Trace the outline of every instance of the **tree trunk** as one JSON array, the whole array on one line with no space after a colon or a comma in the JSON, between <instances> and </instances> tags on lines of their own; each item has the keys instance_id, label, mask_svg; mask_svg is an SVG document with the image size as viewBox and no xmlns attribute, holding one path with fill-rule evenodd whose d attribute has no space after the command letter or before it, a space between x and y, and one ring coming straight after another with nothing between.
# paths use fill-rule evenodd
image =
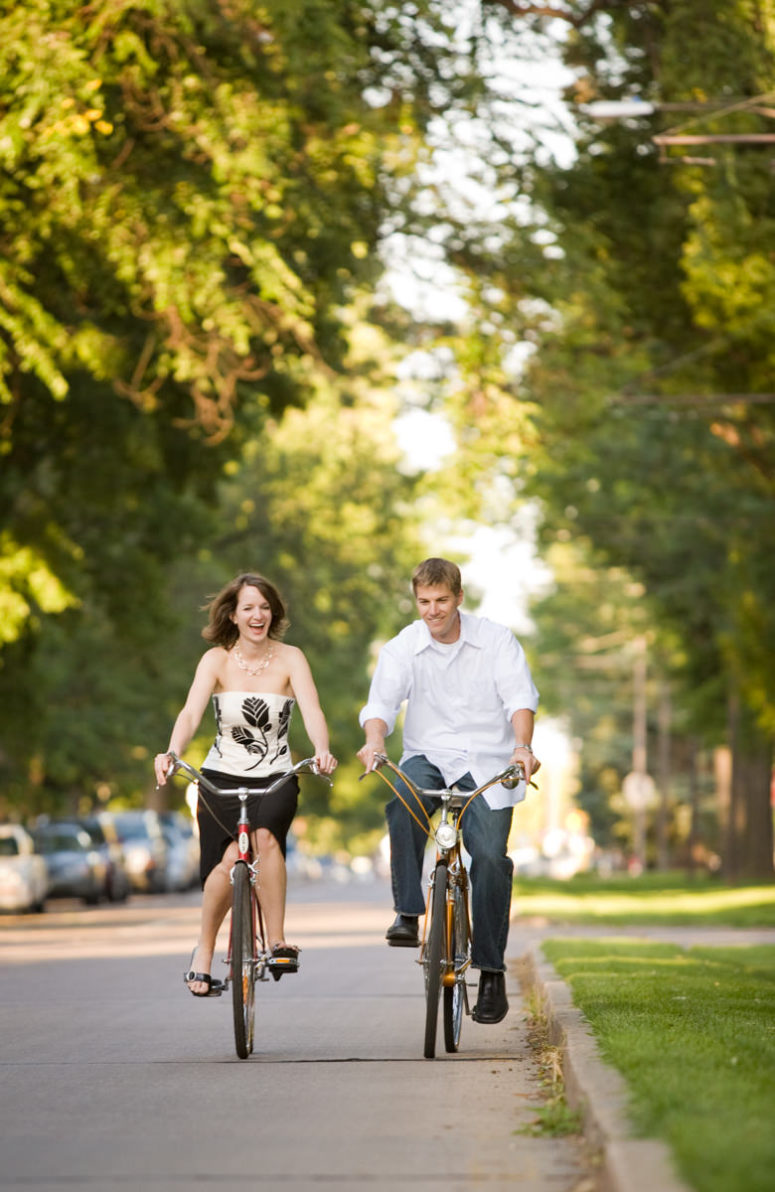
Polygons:
<instances>
[{"instance_id":1,"label":"tree trunk","mask_svg":"<svg viewBox=\"0 0 775 1192\"><path fill-rule=\"evenodd\" d=\"M729 813L726 829L726 854L724 858L724 872L729 880L771 879L773 875L773 822L771 796L773 750L771 740L764 737L756 725L754 716L733 692L729 702L730 745L732 752L732 772Z\"/></svg>"},{"instance_id":2,"label":"tree trunk","mask_svg":"<svg viewBox=\"0 0 775 1192\"><path fill-rule=\"evenodd\" d=\"M689 759L688 763L690 820L688 843L688 867L690 875L694 876L696 871L698 849L700 842L699 813L698 751L696 738L692 737L689 742Z\"/></svg>"}]
</instances>

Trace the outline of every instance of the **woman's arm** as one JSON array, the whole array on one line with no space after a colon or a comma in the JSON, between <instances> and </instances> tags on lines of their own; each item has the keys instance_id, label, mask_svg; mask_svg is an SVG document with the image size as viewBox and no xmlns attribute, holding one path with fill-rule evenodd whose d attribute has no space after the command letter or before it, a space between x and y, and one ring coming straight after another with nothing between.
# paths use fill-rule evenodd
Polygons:
<instances>
[{"instance_id":1,"label":"woman's arm","mask_svg":"<svg viewBox=\"0 0 775 1192\"><path fill-rule=\"evenodd\" d=\"M158 784L163 785L166 781L170 762L169 755L173 750L179 757L183 754L198 728L205 710L215 688L222 651L220 647L214 647L203 656L198 665L184 705L177 717L171 733L167 752L157 754L154 760L154 767Z\"/></svg>"},{"instance_id":2,"label":"woman's arm","mask_svg":"<svg viewBox=\"0 0 775 1192\"><path fill-rule=\"evenodd\" d=\"M321 708L318 694L307 659L301 650L295 647L289 647L292 652L289 664L289 676L292 691L300 710L306 731L315 751L315 761L322 773L331 774L338 763L329 750L329 737L326 721Z\"/></svg>"}]
</instances>

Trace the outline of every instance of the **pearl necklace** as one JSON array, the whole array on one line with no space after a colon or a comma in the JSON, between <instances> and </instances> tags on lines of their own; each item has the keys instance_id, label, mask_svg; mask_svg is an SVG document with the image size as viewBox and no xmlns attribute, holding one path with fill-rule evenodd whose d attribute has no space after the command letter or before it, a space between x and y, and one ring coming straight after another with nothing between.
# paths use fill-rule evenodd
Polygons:
<instances>
[{"instance_id":1,"label":"pearl necklace","mask_svg":"<svg viewBox=\"0 0 775 1192\"><path fill-rule=\"evenodd\" d=\"M270 644L265 657L257 667L251 667L243 657L240 650L239 644L235 644L232 651L238 666L252 676L256 676L260 674L268 667L274 655Z\"/></svg>"}]
</instances>

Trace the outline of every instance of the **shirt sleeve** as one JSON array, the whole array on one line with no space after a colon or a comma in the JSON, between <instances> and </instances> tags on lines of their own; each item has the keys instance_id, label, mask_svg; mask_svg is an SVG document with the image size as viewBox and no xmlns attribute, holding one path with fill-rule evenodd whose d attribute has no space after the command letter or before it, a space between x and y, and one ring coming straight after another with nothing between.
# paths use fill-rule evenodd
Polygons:
<instances>
[{"instance_id":1,"label":"shirt sleeve","mask_svg":"<svg viewBox=\"0 0 775 1192\"><path fill-rule=\"evenodd\" d=\"M539 695L531 674L523 648L510 630L505 627L495 655L494 672L495 682L509 721L516 711L526 709L534 712L538 709Z\"/></svg>"},{"instance_id":2,"label":"shirt sleeve","mask_svg":"<svg viewBox=\"0 0 775 1192\"><path fill-rule=\"evenodd\" d=\"M371 684L367 704L360 710L359 721L362 728L367 720L378 718L386 723L388 734L392 732L402 703L409 695L411 684L411 658L405 646L395 638L384 646L380 652L375 672Z\"/></svg>"}]
</instances>

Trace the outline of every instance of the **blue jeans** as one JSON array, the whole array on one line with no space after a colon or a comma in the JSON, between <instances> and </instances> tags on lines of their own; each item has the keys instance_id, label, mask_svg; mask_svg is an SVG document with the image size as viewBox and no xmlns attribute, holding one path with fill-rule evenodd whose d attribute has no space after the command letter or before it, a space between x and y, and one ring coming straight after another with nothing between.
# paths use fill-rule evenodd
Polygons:
<instances>
[{"instance_id":1,"label":"blue jeans","mask_svg":"<svg viewBox=\"0 0 775 1192\"><path fill-rule=\"evenodd\" d=\"M505 971L504 956L508 933L513 871L513 864L506 852L514 808L491 810L481 795L469 805L462 819L463 843L471 858L472 965L477 968L492 971ZM426 909L422 885L422 865L427 835L411 817L399 799L394 796L385 808L391 846L391 874L395 912L410 915L422 915ZM418 786L433 789L446 786L441 772L421 754L406 760L401 767ZM477 786L468 772L454 784L462 789L472 790ZM416 800L399 779L395 784L405 796L410 807L416 808ZM439 798L423 797L423 805L429 813L440 805Z\"/></svg>"}]
</instances>

